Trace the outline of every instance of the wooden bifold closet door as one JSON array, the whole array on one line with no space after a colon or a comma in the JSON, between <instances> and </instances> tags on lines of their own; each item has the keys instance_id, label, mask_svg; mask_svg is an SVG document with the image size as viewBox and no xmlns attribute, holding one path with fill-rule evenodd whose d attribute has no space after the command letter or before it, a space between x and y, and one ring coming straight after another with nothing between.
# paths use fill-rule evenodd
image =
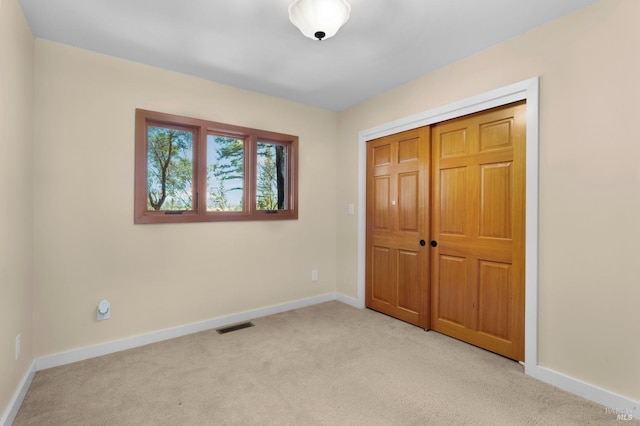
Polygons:
<instances>
[{"instance_id":1,"label":"wooden bifold closet door","mask_svg":"<svg viewBox=\"0 0 640 426\"><path fill-rule=\"evenodd\" d=\"M367 232L366 255L366 305L371 308L427 329L432 329L516 360L524 360L524 292L525 204L525 147L526 107L524 103L517 103L371 141L367 145Z\"/></svg>"},{"instance_id":2,"label":"wooden bifold closet door","mask_svg":"<svg viewBox=\"0 0 640 426\"><path fill-rule=\"evenodd\" d=\"M428 327L428 315L426 303L428 296L428 269L424 267L429 263L427 242L428 236L428 195L429 177L428 173L429 157L429 128L421 128L367 142L367 200L366 283L366 306L424 328Z\"/></svg>"},{"instance_id":3,"label":"wooden bifold closet door","mask_svg":"<svg viewBox=\"0 0 640 426\"><path fill-rule=\"evenodd\" d=\"M438 243L431 252L431 327L435 330L516 360L524 360L524 254L525 232L525 105L521 103L484 112L436 125L432 128L433 178L432 217L432 239Z\"/></svg>"}]
</instances>

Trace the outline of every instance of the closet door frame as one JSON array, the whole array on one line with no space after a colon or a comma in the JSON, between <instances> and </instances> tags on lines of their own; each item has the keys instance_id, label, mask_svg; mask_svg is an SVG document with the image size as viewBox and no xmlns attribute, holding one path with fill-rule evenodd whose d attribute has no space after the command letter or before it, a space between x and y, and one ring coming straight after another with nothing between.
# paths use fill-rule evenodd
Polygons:
<instances>
[{"instance_id":1,"label":"closet door frame","mask_svg":"<svg viewBox=\"0 0 640 426\"><path fill-rule=\"evenodd\" d=\"M526 236L525 259L525 373L534 376L542 374L538 369L538 221L539 191L538 187L539 163L539 77L529 79L468 98L359 132L358 213L358 231L357 298L354 305L365 308L365 269L366 209L365 199L366 193L366 141L381 137L467 115L519 101L525 100L527 108L526 117L527 122L526 133L526 219L525 230Z\"/></svg>"}]
</instances>

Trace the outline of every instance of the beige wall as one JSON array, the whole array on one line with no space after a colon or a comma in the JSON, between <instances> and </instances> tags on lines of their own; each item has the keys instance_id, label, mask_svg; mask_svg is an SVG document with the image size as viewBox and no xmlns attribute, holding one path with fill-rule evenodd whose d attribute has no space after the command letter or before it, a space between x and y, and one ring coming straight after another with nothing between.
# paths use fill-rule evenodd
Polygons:
<instances>
[{"instance_id":1,"label":"beige wall","mask_svg":"<svg viewBox=\"0 0 640 426\"><path fill-rule=\"evenodd\" d=\"M338 224L338 291L352 296L356 295L356 221L344 213L347 203L357 199L358 132L376 126L536 76L540 76L540 163L539 364L635 400L640 400L640 312L637 306L640 294L637 260L640 237L640 146L637 128L640 66L638 43L640 39L640 3L636 0L604 0L589 8L428 75L339 114L338 180L342 185L337 197Z\"/></svg>"},{"instance_id":2,"label":"beige wall","mask_svg":"<svg viewBox=\"0 0 640 426\"><path fill-rule=\"evenodd\" d=\"M0 199L2 203L0 210L0 417L11 399L15 390L30 366L33 356L32 299L33 295L32 276L32 157L33 149L32 136L34 60L34 38L16 0L2 0L0 4ZM14 359L15 337L21 334L21 353L18 361Z\"/></svg>"},{"instance_id":3,"label":"beige wall","mask_svg":"<svg viewBox=\"0 0 640 426\"><path fill-rule=\"evenodd\" d=\"M640 149L635 132L640 91L635 81L640 72L638 53L640 3L635 0L604 0L592 7L452 65L339 114L313 108L41 40L34 41L16 0L0 0L0 198L11 207L0 212L0 348L0 408L6 407L33 358L337 290L346 295L356 297L357 243L357 215L347 215L347 205L358 200L358 132L372 127L535 76L541 76L540 139L540 365L639 401L640 317L635 308L640 296L634 256L640 236ZM133 137L135 107L300 135L300 217L298 221L133 226ZM104 297L112 301L112 319L96 322L95 306ZM13 361L14 338L22 333L22 357ZM310 269L320 269L320 282L310 283ZM282 258L295 260L281 265Z\"/></svg>"},{"instance_id":4,"label":"beige wall","mask_svg":"<svg viewBox=\"0 0 640 426\"><path fill-rule=\"evenodd\" d=\"M38 39L36 43L35 212L35 291L36 357L73 349L335 291L335 223L337 114L329 112ZM299 220L291 221L133 225L134 113L137 107L299 136ZM103 297L111 301L111 319L97 323L95 316L96 305ZM311 283L311 269L319 268L320 281Z\"/></svg>"}]
</instances>

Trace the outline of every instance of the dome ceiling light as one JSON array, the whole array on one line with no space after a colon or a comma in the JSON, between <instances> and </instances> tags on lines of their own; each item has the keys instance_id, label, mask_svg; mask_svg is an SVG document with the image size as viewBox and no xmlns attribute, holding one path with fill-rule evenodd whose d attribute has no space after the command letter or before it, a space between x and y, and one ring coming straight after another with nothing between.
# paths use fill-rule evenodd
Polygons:
<instances>
[{"instance_id":1,"label":"dome ceiling light","mask_svg":"<svg viewBox=\"0 0 640 426\"><path fill-rule=\"evenodd\" d=\"M351 6L344 0L297 0L289 5L289 17L291 21L305 36L315 40L319 40L327 39L335 35L340 28L346 23L350 15Z\"/></svg>"}]
</instances>

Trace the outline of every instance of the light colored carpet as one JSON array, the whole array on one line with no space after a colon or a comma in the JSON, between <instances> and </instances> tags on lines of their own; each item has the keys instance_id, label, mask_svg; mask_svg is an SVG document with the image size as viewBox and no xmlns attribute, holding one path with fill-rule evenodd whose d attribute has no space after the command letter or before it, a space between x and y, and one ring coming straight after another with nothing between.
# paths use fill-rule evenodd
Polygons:
<instances>
[{"instance_id":1,"label":"light colored carpet","mask_svg":"<svg viewBox=\"0 0 640 426\"><path fill-rule=\"evenodd\" d=\"M518 363L436 333L429 332L369 310L360 310L335 301L254 320L255 326L219 336L214 330L38 372L14 423L20 425L597 425L619 423L603 407L526 376Z\"/></svg>"}]
</instances>

